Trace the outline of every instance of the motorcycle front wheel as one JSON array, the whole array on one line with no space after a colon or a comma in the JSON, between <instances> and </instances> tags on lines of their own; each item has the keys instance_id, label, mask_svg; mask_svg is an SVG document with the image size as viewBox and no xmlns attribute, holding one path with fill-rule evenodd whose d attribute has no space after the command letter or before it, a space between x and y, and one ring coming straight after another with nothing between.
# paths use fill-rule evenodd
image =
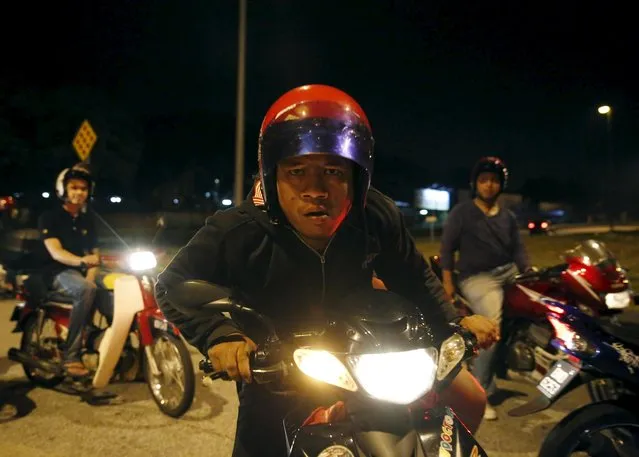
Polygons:
<instances>
[{"instance_id":1,"label":"motorcycle front wheel","mask_svg":"<svg viewBox=\"0 0 639 457\"><path fill-rule=\"evenodd\" d=\"M163 332L157 335L150 347L159 373L153 374L150 363L145 355L145 378L153 398L161 411L168 416L176 418L181 417L190 408L194 398L195 388L195 375L190 354L187 347L181 339L168 332Z\"/></svg>"},{"instance_id":2,"label":"motorcycle front wheel","mask_svg":"<svg viewBox=\"0 0 639 457\"><path fill-rule=\"evenodd\" d=\"M629 410L615 404L603 402L587 405L570 413L553 428L544 441L539 453L539 457L560 457L577 456L608 457L639 456L639 417Z\"/></svg>"}]
</instances>

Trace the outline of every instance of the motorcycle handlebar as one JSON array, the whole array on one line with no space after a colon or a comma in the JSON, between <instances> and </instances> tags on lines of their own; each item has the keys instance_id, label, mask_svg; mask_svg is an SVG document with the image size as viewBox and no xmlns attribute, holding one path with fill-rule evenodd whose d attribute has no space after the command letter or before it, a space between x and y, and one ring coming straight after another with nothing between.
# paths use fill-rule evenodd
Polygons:
<instances>
[{"instance_id":1,"label":"motorcycle handlebar","mask_svg":"<svg viewBox=\"0 0 639 457\"><path fill-rule=\"evenodd\" d=\"M264 384L272 382L278 379L284 371L285 365L281 362L268 366L264 366L268 358L268 353L262 350L250 354L250 363L252 378L259 384ZM212 380L220 379L224 381L230 381L232 380L225 371L216 371L208 358L199 361L199 369Z\"/></svg>"},{"instance_id":2,"label":"motorcycle handlebar","mask_svg":"<svg viewBox=\"0 0 639 457\"><path fill-rule=\"evenodd\" d=\"M259 350L256 352L251 353L249 361L252 376L257 384L265 384L273 382L281 378L287 371L285 362L280 360L267 366L270 357L269 352L264 350ZM478 340L474 334L458 326L455 331L464 338L465 350L464 360L476 355L479 349ZM213 380L232 381L226 371L215 371L210 359L206 358L199 361L199 369L208 377ZM278 342L276 342L276 347L279 347Z\"/></svg>"},{"instance_id":3,"label":"motorcycle handlebar","mask_svg":"<svg viewBox=\"0 0 639 457\"><path fill-rule=\"evenodd\" d=\"M559 278L569 265L565 264L561 264L556 266L548 268L543 269L538 271L533 271L527 272L520 274L515 277L515 281L520 281L534 279L550 279Z\"/></svg>"}]
</instances>

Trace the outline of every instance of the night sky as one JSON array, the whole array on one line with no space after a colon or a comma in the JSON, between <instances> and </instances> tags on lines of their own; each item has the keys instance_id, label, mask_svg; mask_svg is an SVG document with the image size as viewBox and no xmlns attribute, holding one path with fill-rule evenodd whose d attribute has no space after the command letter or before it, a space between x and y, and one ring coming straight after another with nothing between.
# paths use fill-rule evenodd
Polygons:
<instances>
[{"instance_id":1,"label":"night sky","mask_svg":"<svg viewBox=\"0 0 639 457\"><path fill-rule=\"evenodd\" d=\"M271 103L286 90L306 83L325 83L344 89L358 100L370 118L380 158L401 157L445 181L457 179L481 154L500 154L510 165L514 188L528 179L543 176L558 178L575 177L586 183L597 179L606 160L605 119L595 111L603 103L613 106L614 149L618 170L628 182L639 173L639 78L636 61L637 32L632 14L618 2L534 2L423 2L404 0L332 1L249 0L247 51L246 161L254 165L258 124ZM3 13L3 67L0 73L0 89L9 94L34 87L45 90L77 85L101 91L136 115L144 130L144 160L169 170L190 161L232 164L233 156L237 42L237 1L132 1L114 0L90 2L11 3Z\"/></svg>"}]
</instances>

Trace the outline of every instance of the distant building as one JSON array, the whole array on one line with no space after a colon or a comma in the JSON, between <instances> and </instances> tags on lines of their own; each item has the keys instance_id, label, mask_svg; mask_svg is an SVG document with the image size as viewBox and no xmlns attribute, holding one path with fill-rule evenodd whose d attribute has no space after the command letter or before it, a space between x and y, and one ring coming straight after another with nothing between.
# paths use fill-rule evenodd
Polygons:
<instances>
[{"instance_id":1,"label":"distant building","mask_svg":"<svg viewBox=\"0 0 639 457\"><path fill-rule=\"evenodd\" d=\"M413 225L417 227L427 227L432 223L436 227L441 227L447 217L452 206L453 196L453 190L446 187L434 184L429 187L416 189L414 200L414 214Z\"/></svg>"}]
</instances>

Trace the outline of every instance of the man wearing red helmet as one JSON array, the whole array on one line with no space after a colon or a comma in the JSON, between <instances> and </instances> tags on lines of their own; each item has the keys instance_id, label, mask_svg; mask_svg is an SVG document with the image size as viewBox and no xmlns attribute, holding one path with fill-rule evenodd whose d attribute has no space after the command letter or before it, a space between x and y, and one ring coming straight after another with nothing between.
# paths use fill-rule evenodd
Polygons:
<instances>
[{"instance_id":1,"label":"man wearing red helmet","mask_svg":"<svg viewBox=\"0 0 639 457\"><path fill-rule=\"evenodd\" d=\"M499 194L506 188L508 179L508 170L504 162L496 157L485 157L480 159L472 170L470 184L474 199L457 205L450 213L445 226L441 244L441 256L443 275L443 285L449 297L453 297L455 293L452 272L455 266L459 272L459 285L473 312L488 317L499 325L502 317L503 295L503 286L514 278L519 271L529 270L528 256L519 234L519 230L515 216L511 211L501 209L497 202ZM480 352L473 366L473 373L487 392L489 402L497 390L494 380L494 359L496 345ZM486 409L484 417L489 420L497 419L497 414L494 408L489 404ZM454 255L457 250L460 255L459 261L455 264Z\"/></svg>"},{"instance_id":2,"label":"man wearing red helmet","mask_svg":"<svg viewBox=\"0 0 639 457\"><path fill-rule=\"evenodd\" d=\"M457 315L440 284L419 252L392 200L370 187L374 161L372 129L363 110L348 94L329 86L311 85L293 89L279 98L266 114L260 130L258 158L260 175L250 198L237 208L216 213L160 274L156 290L159 304L166 317L177 325L189 341L209 357L216 371L224 371L237 382L240 401L234 456L287 455L280 420L286 409L286 400L276 398L259 385L252 384L248 356L256 347L254 341L260 332L247 322L241 323L221 316L214 318L188 317L178 311L166 297L168 290L185 280L200 279L219 285L228 294L269 315L276 323L278 334L294 329L299 322L322 318L325 309L354 290L371 287L374 271L390 290L406 297L419 306L434 329L444 332ZM469 372L463 371L444 396L473 432L479 426L485 405L485 395ZM461 325L472 331L483 345L489 345L497 337L497 328L487 319L475 316L461 320Z\"/></svg>"}]
</instances>

